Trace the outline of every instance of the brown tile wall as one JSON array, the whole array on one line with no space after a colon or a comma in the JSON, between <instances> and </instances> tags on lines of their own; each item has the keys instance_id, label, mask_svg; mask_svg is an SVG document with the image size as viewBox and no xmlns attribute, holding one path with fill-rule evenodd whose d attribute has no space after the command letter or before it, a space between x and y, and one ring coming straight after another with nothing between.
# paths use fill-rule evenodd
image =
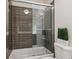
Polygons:
<instances>
[{"instance_id":1,"label":"brown tile wall","mask_svg":"<svg viewBox=\"0 0 79 59\"><path fill-rule=\"evenodd\" d=\"M11 43L10 44L12 45L12 49L26 48L32 47L32 33L27 33L23 32L25 33L20 33L19 32L27 31L33 32L32 31L32 13L30 13L27 15L24 14L24 10L27 9L30 11L33 11L29 8L26 8L14 6L10 6L10 15L11 13L10 17L9 24L10 29L9 27L10 35L10 41ZM17 31L18 27L18 25L20 29L19 30L19 31L18 33L18 29Z\"/></svg>"},{"instance_id":2,"label":"brown tile wall","mask_svg":"<svg viewBox=\"0 0 79 59\"><path fill-rule=\"evenodd\" d=\"M9 59L9 57L11 53L12 49L11 48L10 50L11 46L9 46L11 42L10 40L9 42L9 37L10 36L6 35L6 59Z\"/></svg>"}]
</instances>

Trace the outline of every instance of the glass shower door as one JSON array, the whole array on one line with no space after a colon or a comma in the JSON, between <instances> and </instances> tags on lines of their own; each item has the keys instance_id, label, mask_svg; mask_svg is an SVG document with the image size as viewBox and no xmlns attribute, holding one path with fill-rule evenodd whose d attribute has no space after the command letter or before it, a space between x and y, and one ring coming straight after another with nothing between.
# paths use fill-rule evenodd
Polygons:
<instances>
[{"instance_id":1,"label":"glass shower door","mask_svg":"<svg viewBox=\"0 0 79 59\"><path fill-rule=\"evenodd\" d=\"M33 46L36 47L44 47L50 50L51 52L52 50L52 42L53 44L52 39L52 7L43 6L37 5L32 5L33 9L32 7L32 34L36 36L35 37L33 40Z\"/></svg>"},{"instance_id":2,"label":"glass shower door","mask_svg":"<svg viewBox=\"0 0 79 59\"><path fill-rule=\"evenodd\" d=\"M37 35L36 36L36 41L35 39L36 43L35 46L37 47L44 46L44 41L42 40L43 36L42 34L43 26L44 13L44 10L42 8L45 6L33 5L32 13L33 11L32 15L33 13L32 20L32 26L33 34ZM40 9L39 10L39 8L40 8Z\"/></svg>"}]
</instances>

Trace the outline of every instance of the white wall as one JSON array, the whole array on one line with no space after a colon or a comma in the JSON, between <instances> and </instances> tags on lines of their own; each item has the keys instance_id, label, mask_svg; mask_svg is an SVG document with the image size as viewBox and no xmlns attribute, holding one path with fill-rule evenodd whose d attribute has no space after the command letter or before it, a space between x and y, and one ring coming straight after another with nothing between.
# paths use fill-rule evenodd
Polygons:
<instances>
[{"instance_id":1,"label":"white wall","mask_svg":"<svg viewBox=\"0 0 79 59\"><path fill-rule=\"evenodd\" d=\"M57 37L57 30L58 28L62 28L67 27L68 28L69 40L69 44L71 47L72 43L72 0L55 0L55 40L56 42L58 38Z\"/></svg>"}]
</instances>

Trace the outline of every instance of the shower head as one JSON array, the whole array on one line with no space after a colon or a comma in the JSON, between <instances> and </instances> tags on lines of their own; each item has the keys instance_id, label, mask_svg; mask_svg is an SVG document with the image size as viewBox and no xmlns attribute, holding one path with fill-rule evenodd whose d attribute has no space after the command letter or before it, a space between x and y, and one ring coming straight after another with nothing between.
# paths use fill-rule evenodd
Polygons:
<instances>
[{"instance_id":1,"label":"shower head","mask_svg":"<svg viewBox=\"0 0 79 59\"><path fill-rule=\"evenodd\" d=\"M27 9L25 9L24 12L25 14L29 14L31 12Z\"/></svg>"}]
</instances>

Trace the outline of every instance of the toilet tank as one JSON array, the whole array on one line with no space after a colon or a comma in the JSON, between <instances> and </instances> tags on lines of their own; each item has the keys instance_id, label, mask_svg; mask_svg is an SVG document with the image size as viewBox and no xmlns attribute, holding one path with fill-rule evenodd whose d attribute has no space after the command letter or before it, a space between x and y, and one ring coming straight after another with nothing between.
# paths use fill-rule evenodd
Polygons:
<instances>
[{"instance_id":1,"label":"toilet tank","mask_svg":"<svg viewBox=\"0 0 79 59\"><path fill-rule=\"evenodd\" d=\"M72 48L71 47L62 45L58 43L54 43L55 47L55 53L56 59L71 59L72 57Z\"/></svg>"}]
</instances>

